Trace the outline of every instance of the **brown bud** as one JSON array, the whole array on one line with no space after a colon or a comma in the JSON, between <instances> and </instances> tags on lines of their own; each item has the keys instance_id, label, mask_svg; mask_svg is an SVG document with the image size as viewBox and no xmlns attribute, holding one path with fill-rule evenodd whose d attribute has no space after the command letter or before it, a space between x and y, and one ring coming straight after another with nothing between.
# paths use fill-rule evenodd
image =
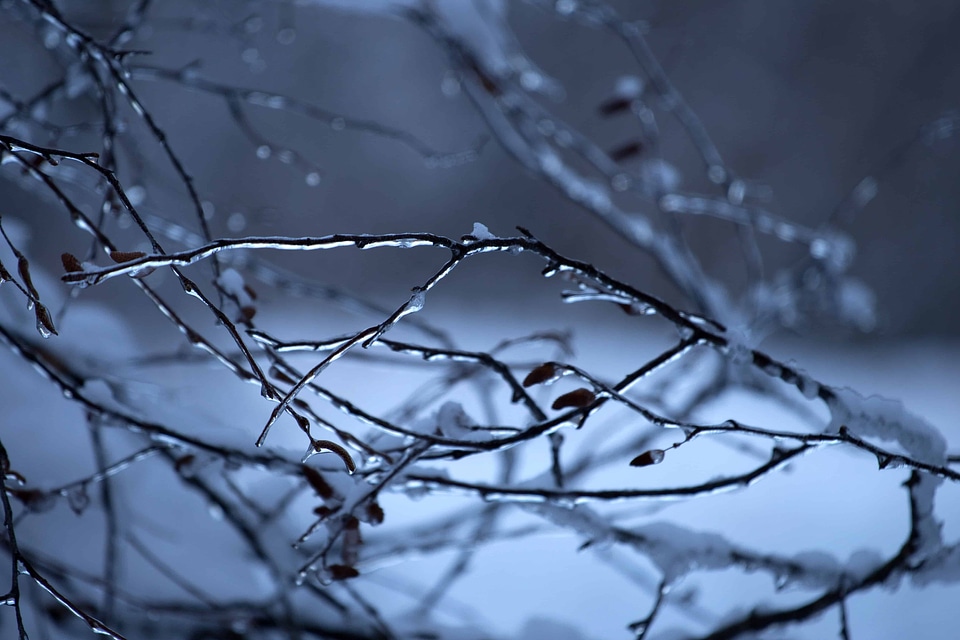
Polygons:
<instances>
[{"instance_id":1,"label":"brown bud","mask_svg":"<svg viewBox=\"0 0 960 640\"><path fill-rule=\"evenodd\" d=\"M324 478L320 472L306 465L302 465L302 470L304 477L320 498L328 499L334 497L334 490Z\"/></svg>"},{"instance_id":2,"label":"brown bud","mask_svg":"<svg viewBox=\"0 0 960 640\"><path fill-rule=\"evenodd\" d=\"M533 369L525 378L523 382L523 387L529 387L536 384L540 384L554 379L557 375L557 369L555 365L551 363L545 363Z\"/></svg>"},{"instance_id":3,"label":"brown bud","mask_svg":"<svg viewBox=\"0 0 960 640\"><path fill-rule=\"evenodd\" d=\"M654 465L662 462L665 456L665 451L658 449L654 449L645 452L637 456L630 462L630 466L639 467Z\"/></svg>"},{"instance_id":4,"label":"brown bud","mask_svg":"<svg viewBox=\"0 0 960 640\"><path fill-rule=\"evenodd\" d=\"M555 400L552 407L555 410L572 407L581 408L587 406L595 400L596 396L594 392L585 388L580 388L562 395Z\"/></svg>"},{"instance_id":5,"label":"brown bud","mask_svg":"<svg viewBox=\"0 0 960 640\"><path fill-rule=\"evenodd\" d=\"M643 150L643 144L639 141L631 141L620 146L607 153L613 161L620 162L639 155Z\"/></svg>"},{"instance_id":6,"label":"brown bud","mask_svg":"<svg viewBox=\"0 0 960 640\"><path fill-rule=\"evenodd\" d=\"M74 255L65 252L61 256L61 262L66 272L79 272L83 270L81 263Z\"/></svg>"},{"instance_id":7,"label":"brown bud","mask_svg":"<svg viewBox=\"0 0 960 640\"><path fill-rule=\"evenodd\" d=\"M338 564L328 566L331 578L336 581L354 578L360 575L357 569L351 566Z\"/></svg>"},{"instance_id":8,"label":"brown bud","mask_svg":"<svg viewBox=\"0 0 960 640\"><path fill-rule=\"evenodd\" d=\"M183 473L185 469L189 468L192 465L196 458L194 454L187 454L177 459L174 465L175 469L178 473Z\"/></svg>"},{"instance_id":9,"label":"brown bud","mask_svg":"<svg viewBox=\"0 0 960 640\"><path fill-rule=\"evenodd\" d=\"M47 338L51 335L59 335L54 325L53 321L47 308L42 304L37 302L35 306L36 325L38 331L42 337Z\"/></svg>"},{"instance_id":10,"label":"brown bud","mask_svg":"<svg viewBox=\"0 0 960 640\"><path fill-rule=\"evenodd\" d=\"M34 300L39 299L39 294L33 284L29 268L29 263L27 258L21 254L18 258L18 271L26 289Z\"/></svg>"},{"instance_id":11,"label":"brown bud","mask_svg":"<svg viewBox=\"0 0 960 640\"><path fill-rule=\"evenodd\" d=\"M135 251L131 252L117 251L111 251L109 255L114 262L119 263L129 262L135 260L142 258L146 256L145 252Z\"/></svg>"},{"instance_id":12,"label":"brown bud","mask_svg":"<svg viewBox=\"0 0 960 640\"><path fill-rule=\"evenodd\" d=\"M376 501L372 501L366 504L365 510L367 518L370 524L375 525L381 524L384 520L384 512L381 506Z\"/></svg>"},{"instance_id":13,"label":"brown bud","mask_svg":"<svg viewBox=\"0 0 960 640\"><path fill-rule=\"evenodd\" d=\"M614 115L627 110L631 107L631 100L620 97L616 97L603 102L598 108L600 115L607 117Z\"/></svg>"}]
</instances>

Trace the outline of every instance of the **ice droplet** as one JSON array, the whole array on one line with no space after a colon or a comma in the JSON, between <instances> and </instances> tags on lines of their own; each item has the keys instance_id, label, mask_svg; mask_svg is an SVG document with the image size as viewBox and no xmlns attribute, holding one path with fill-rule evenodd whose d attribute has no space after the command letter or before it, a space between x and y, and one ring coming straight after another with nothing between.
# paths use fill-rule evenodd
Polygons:
<instances>
[{"instance_id":1,"label":"ice droplet","mask_svg":"<svg viewBox=\"0 0 960 640\"><path fill-rule=\"evenodd\" d=\"M235 212L230 214L227 220L227 226L230 231L235 232L241 232L246 226L246 219L243 213L239 212Z\"/></svg>"},{"instance_id":2,"label":"ice droplet","mask_svg":"<svg viewBox=\"0 0 960 640\"><path fill-rule=\"evenodd\" d=\"M202 201L201 207L204 219L211 220L215 214L215 205L210 201Z\"/></svg>"},{"instance_id":3,"label":"ice droplet","mask_svg":"<svg viewBox=\"0 0 960 640\"><path fill-rule=\"evenodd\" d=\"M296 33L295 29L291 28L284 28L279 31L276 36L277 42L282 45L290 45L295 41L296 37Z\"/></svg>"},{"instance_id":4,"label":"ice droplet","mask_svg":"<svg viewBox=\"0 0 960 640\"><path fill-rule=\"evenodd\" d=\"M716 184L722 184L727 178L727 173L723 166L717 165L711 165L708 170L707 174L709 179Z\"/></svg>"},{"instance_id":5,"label":"ice droplet","mask_svg":"<svg viewBox=\"0 0 960 640\"><path fill-rule=\"evenodd\" d=\"M330 122L330 127L335 131L343 131L346 127L346 122L344 118L340 117L334 117Z\"/></svg>"},{"instance_id":6,"label":"ice droplet","mask_svg":"<svg viewBox=\"0 0 960 640\"><path fill-rule=\"evenodd\" d=\"M308 186L313 187L320 185L321 179L319 173L315 172L311 172L305 175L305 181Z\"/></svg>"},{"instance_id":7,"label":"ice droplet","mask_svg":"<svg viewBox=\"0 0 960 640\"><path fill-rule=\"evenodd\" d=\"M144 201L146 197L146 191L144 187L139 185L133 185L126 190L127 198L134 207L141 205Z\"/></svg>"},{"instance_id":8,"label":"ice droplet","mask_svg":"<svg viewBox=\"0 0 960 640\"><path fill-rule=\"evenodd\" d=\"M251 34L258 33L262 29L263 25L263 18L257 15L255 15L248 18L244 23L244 29L247 33Z\"/></svg>"},{"instance_id":9,"label":"ice droplet","mask_svg":"<svg viewBox=\"0 0 960 640\"><path fill-rule=\"evenodd\" d=\"M441 81L441 91L445 97L455 97L460 93L461 89L460 81L458 76L455 72L447 71Z\"/></svg>"},{"instance_id":10,"label":"ice droplet","mask_svg":"<svg viewBox=\"0 0 960 640\"><path fill-rule=\"evenodd\" d=\"M264 145L259 146L256 151L256 155L259 159L264 160L269 158L272 154L272 150L269 145Z\"/></svg>"},{"instance_id":11,"label":"ice droplet","mask_svg":"<svg viewBox=\"0 0 960 640\"><path fill-rule=\"evenodd\" d=\"M636 76L630 75L619 77L616 82L614 92L617 97L627 100L634 100L642 95L644 88L644 83L642 79Z\"/></svg>"},{"instance_id":12,"label":"ice droplet","mask_svg":"<svg viewBox=\"0 0 960 640\"><path fill-rule=\"evenodd\" d=\"M86 489L86 485L82 484L71 488L66 491L66 497L71 510L77 515L81 515L90 504L90 499Z\"/></svg>"},{"instance_id":13,"label":"ice droplet","mask_svg":"<svg viewBox=\"0 0 960 640\"><path fill-rule=\"evenodd\" d=\"M304 464L312 457L318 454L319 452L312 442L308 446L304 454L301 459L301 463Z\"/></svg>"}]
</instances>

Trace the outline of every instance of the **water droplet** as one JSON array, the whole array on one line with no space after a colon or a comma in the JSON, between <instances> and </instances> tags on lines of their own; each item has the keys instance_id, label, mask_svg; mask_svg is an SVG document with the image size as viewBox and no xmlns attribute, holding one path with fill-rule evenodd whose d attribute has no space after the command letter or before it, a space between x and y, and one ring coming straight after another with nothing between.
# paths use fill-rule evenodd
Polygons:
<instances>
[{"instance_id":1,"label":"water droplet","mask_svg":"<svg viewBox=\"0 0 960 640\"><path fill-rule=\"evenodd\" d=\"M211 220L215 214L215 205L210 201L202 201L201 207L204 219Z\"/></svg>"},{"instance_id":2,"label":"water droplet","mask_svg":"<svg viewBox=\"0 0 960 640\"><path fill-rule=\"evenodd\" d=\"M126 190L127 198L134 207L138 206L143 203L146 197L146 191L144 187L139 185L133 185Z\"/></svg>"},{"instance_id":3,"label":"water droplet","mask_svg":"<svg viewBox=\"0 0 960 640\"><path fill-rule=\"evenodd\" d=\"M305 177L305 181L308 186L314 187L320 185L321 179L319 173L315 172L309 172Z\"/></svg>"},{"instance_id":4,"label":"water droplet","mask_svg":"<svg viewBox=\"0 0 960 640\"><path fill-rule=\"evenodd\" d=\"M830 244L826 239L820 238L816 238L810 243L809 250L811 256L817 259L823 259L829 254L830 248Z\"/></svg>"},{"instance_id":5,"label":"water droplet","mask_svg":"<svg viewBox=\"0 0 960 640\"><path fill-rule=\"evenodd\" d=\"M784 573L779 573L774 576L774 586L777 591L781 591L787 587L790 582L790 578L788 574Z\"/></svg>"},{"instance_id":6,"label":"water droplet","mask_svg":"<svg viewBox=\"0 0 960 640\"><path fill-rule=\"evenodd\" d=\"M346 127L346 122L344 118L340 117L334 117L330 122L330 127L335 131L343 131Z\"/></svg>"},{"instance_id":7,"label":"water droplet","mask_svg":"<svg viewBox=\"0 0 960 640\"><path fill-rule=\"evenodd\" d=\"M709 179L716 184L721 184L727 180L727 172L721 165L711 165L708 170L707 174Z\"/></svg>"},{"instance_id":8,"label":"water droplet","mask_svg":"<svg viewBox=\"0 0 960 640\"><path fill-rule=\"evenodd\" d=\"M284 28L279 31L276 36L277 42L282 45L290 45L295 41L296 37L296 33L295 29L291 28Z\"/></svg>"},{"instance_id":9,"label":"water droplet","mask_svg":"<svg viewBox=\"0 0 960 640\"><path fill-rule=\"evenodd\" d=\"M239 232L245 229L247 225L246 216L240 212L234 212L228 217L227 224L228 229L233 232Z\"/></svg>"},{"instance_id":10,"label":"water droplet","mask_svg":"<svg viewBox=\"0 0 960 640\"><path fill-rule=\"evenodd\" d=\"M272 153L272 149L267 145L260 145L256 151L256 155L259 159L264 160L269 158Z\"/></svg>"},{"instance_id":11,"label":"water droplet","mask_svg":"<svg viewBox=\"0 0 960 640\"><path fill-rule=\"evenodd\" d=\"M262 29L263 25L263 19L259 16L255 15L248 18L244 23L244 30L249 34L253 34L258 32Z\"/></svg>"},{"instance_id":12,"label":"water droplet","mask_svg":"<svg viewBox=\"0 0 960 640\"><path fill-rule=\"evenodd\" d=\"M611 185L615 191L621 192L625 191L630 187L631 181L630 177L625 174L618 174L611 179Z\"/></svg>"},{"instance_id":13,"label":"water droplet","mask_svg":"<svg viewBox=\"0 0 960 640\"><path fill-rule=\"evenodd\" d=\"M534 71L524 71L520 77L520 83L523 88L529 91L535 91L541 88L543 84L543 77L538 73Z\"/></svg>"},{"instance_id":14,"label":"water droplet","mask_svg":"<svg viewBox=\"0 0 960 640\"><path fill-rule=\"evenodd\" d=\"M557 13L564 16L569 15L575 11L577 6L575 0L558 0L555 4L555 9Z\"/></svg>"},{"instance_id":15,"label":"water droplet","mask_svg":"<svg viewBox=\"0 0 960 640\"><path fill-rule=\"evenodd\" d=\"M730 183L727 194L728 200L733 204L738 205L742 204L746 194L746 184L741 180L735 180Z\"/></svg>"},{"instance_id":16,"label":"water droplet","mask_svg":"<svg viewBox=\"0 0 960 640\"><path fill-rule=\"evenodd\" d=\"M441 90L444 95L448 97L454 97L460 94L461 88L459 77L455 72L449 71L444 74L444 76L441 82Z\"/></svg>"},{"instance_id":17,"label":"water droplet","mask_svg":"<svg viewBox=\"0 0 960 640\"><path fill-rule=\"evenodd\" d=\"M90 499L87 493L85 483L66 490L66 497L71 510L77 515L81 515L90 503Z\"/></svg>"},{"instance_id":18,"label":"water droplet","mask_svg":"<svg viewBox=\"0 0 960 640\"><path fill-rule=\"evenodd\" d=\"M222 521L224 517L224 512L221 506L215 503L211 503L208 507L208 512L211 518L217 521Z\"/></svg>"},{"instance_id":19,"label":"water droplet","mask_svg":"<svg viewBox=\"0 0 960 640\"><path fill-rule=\"evenodd\" d=\"M301 463L305 464L311 457L320 453L314 445L313 443L310 443L301 459Z\"/></svg>"},{"instance_id":20,"label":"water droplet","mask_svg":"<svg viewBox=\"0 0 960 640\"><path fill-rule=\"evenodd\" d=\"M46 49L51 50L59 46L61 42L61 37L60 32L52 28L48 28L44 34L43 39L43 44Z\"/></svg>"}]
</instances>

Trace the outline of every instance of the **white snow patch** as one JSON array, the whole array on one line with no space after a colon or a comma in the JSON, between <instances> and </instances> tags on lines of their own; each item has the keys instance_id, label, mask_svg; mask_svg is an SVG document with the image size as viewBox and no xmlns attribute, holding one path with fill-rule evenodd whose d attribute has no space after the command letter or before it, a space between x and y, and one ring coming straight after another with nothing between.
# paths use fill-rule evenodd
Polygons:
<instances>
[{"instance_id":1,"label":"white snow patch","mask_svg":"<svg viewBox=\"0 0 960 640\"><path fill-rule=\"evenodd\" d=\"M841 427L845 426L855 435L861 438L873 437L896 442L912 457L929 464L940 465L946 461L947 444L942 434L922 419L906 411L901 402L876 396L865 397L848 388L831 388L836 397L828 403L832 419L826 433L839 433Z\"/></svg>"}]
</instances>

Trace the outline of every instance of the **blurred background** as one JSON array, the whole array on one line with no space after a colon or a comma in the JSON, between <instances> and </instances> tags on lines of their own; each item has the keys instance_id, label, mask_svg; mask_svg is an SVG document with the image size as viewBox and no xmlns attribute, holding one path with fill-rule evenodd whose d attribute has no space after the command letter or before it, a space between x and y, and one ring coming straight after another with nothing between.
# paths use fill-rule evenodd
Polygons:
<instances>
[{"instance_id":1,"label":"blurred background","mask_svg":"<svg viewBox=\"0 0 960 640\"><path fill-rule=\"evenodd\" d=\"M488 134L439 45L409 20L388 17L390 2L316 3L169 2L152 6L150 25L134 46L150 51L133 63L171 70L191 69L199 77L228 86L277 92L331 111L326 123L270 108L245 108L265 143L259 146L240 134L222 97L155 78L134 82L140 96L187 165L217 233L228 235L424 231L460 236L482 221L496 234L511 235L520 224L563 253L590 262L649 291L683 303L650 260L544 182L521 168L494 140L484 145L474 161L438 169L404 142L330 123L336 114L402 130L440 154L471 151ZM878 324L871 336L956 336L954 317L960 298L958 175L960 156L949 116L960 104L960 10L953 1L770 4L759 0L709 2L613 2L625 19L639 21L666 72L702 120L733 172L758 188L764 208L784 218L818 229L865 176L876 177L876 198L842 226L858 245L851 272L876 292ZM602 117L597 108L612 96L619 78L640 73L624 45L608 35L523 2L493 3L503 9L521 51L562 88L540 98L548 109L609 151L637 138L636 122L630 116ZM704 217L689 217L682 224L708 273L735 288L746 279L735 225ZM5 89L23 97L42 86L57 64L15 20L1 20ZM146 144L120 172L129 185L144 181L143 208L178 220L190 204L164 156ZM710 187L694 148L669 117L661 117L661 148L683 190L705 192ZM382 293L410 284L406 274L366 257L347 256L335 279ZM122 1L69 6L67 14L94 33L110 31L128 6ZM44 209L10 177L0 183L7 215ZM761 248L771 270L804 255L804 248L761 236ZM490 260L505 298L527 290L511 278L510 260ZM81 97L62 105L65 121L89 116L96 105ZM81 130L66 138L71 149L96 148L96 136ZM19 217L49 237L47 222L33 213ZM649 203L623 196L625 206L649 214ZM125 114L135 134L147 134L132 112ZM641 171L641 159L624 160L625 172ZM405 257L429 270L432 257Z\"/></svg>"}]
</instances>

